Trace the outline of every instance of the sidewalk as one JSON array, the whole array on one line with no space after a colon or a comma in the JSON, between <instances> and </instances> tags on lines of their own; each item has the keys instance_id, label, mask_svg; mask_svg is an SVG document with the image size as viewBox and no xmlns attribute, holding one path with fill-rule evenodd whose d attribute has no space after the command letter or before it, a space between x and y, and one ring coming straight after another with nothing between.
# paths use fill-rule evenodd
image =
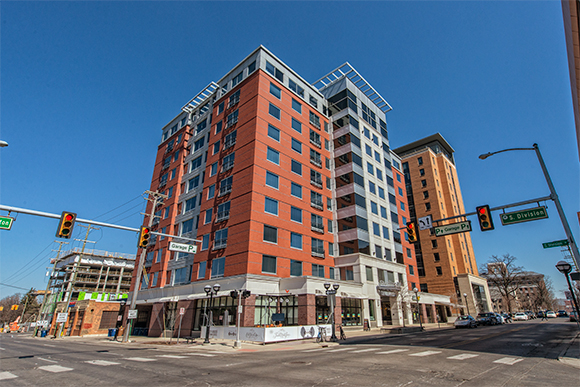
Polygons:
<instances>
[{"instance_id":1,"label":"sidewalk","mask_svg":"<svg viewBox=\"0 0 580 387\"><path fill-rule=\"evenodd\" d=\"M575 337L570 340L566 348L559 354L558 360L563 363L580 369L580 331L575 336Z\"/></svg>"},{"instance_id":2,"label":"sidewalk","mask_svg":"<svg viewBox=\"0 0 580 387\"><path fill-rule=\"evenodd\" d=\"M422 334L418 331L398 334L390 333L375 327L369 331L365 331L361 329L353 330L344 330L348 339L337 342L328 342L316 343L314 338L299 340L264 344L242 341L240 349L234 347L234 340L224 339L210 339L210 344L203 344L204 338L195 338L188 343L186 339L180 338L177 344L177 338L173 338L138 336L131 336L128 343L121 343L121 336L116 343L113 338L105 335L85 336L81 337L75 336L66 336L60 339L53 340L73 340L78 342L112 344L136 346L141 345L153 346L157 349L176 350L206 349L208 350L252 352L257 351L275 351L300 347L300 349L312 349L325 346L335 346L341 343L345 343L366 338L370 341L375 337L410 335ZM453 328L453 324L423 324L424 331L428 331L449 329ZM44 338L30 336L31 339L37 339L44 340L53 338L48 336ZM407 328L419 328L419 324L407 326Z\"/></svg>"}]
</instances>

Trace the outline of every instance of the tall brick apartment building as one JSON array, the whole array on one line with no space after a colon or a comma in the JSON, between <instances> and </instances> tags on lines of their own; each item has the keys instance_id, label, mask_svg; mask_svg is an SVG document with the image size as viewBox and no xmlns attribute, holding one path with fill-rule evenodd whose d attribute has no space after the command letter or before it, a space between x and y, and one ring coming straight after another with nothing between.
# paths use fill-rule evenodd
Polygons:
<instances>
[{"instance_id":1,"label":"tall brick apartment building","mask_svg":"<svg viewBox=\"0 0 580 387\"><path fill-rule=\"evenodd\" d=\"M337 322L362 328L365 318L371 326L399 325L416 317L408 291L419 283L414 250L400 227L409 216L400 158L389 149L385 114L391 107L348 63L311 85L261 45L217 82L212 82L183 107L163 129L150 188L169 196L155 211L154 231L200 240L196 255L168 251L169 237L153 238L147 249L144 278L140 282L138 301L139 316L134 326L154 337L174 327L179 309L185 308L181 334L200 328L207 298L203 286L220 283L221 289L214 302L214 322L235 324L236 301L227 295L233 289L249 289L253 295L243 301L242 326L271 324L272 313L284 313L286 325L304 325L324 322L329 314L323 283L340 284L337 296Z\"/></svg>"},{"instance_id":2,"label":"tall brick apartment building","mask_svg":"<svg viewBox=\"0 0 580 387\"><path fill-rule=\"evenodd\" d=\"M474 252L469 233L453 234L439 237L435 236L432 229L418 231L418 241L415 245L416 259L421 291L448 295L464 314L467 310L461 310L466 301L471 314L482 312L492 311L491 300L486 280L479 276ZM435 220L448 218L467 213L464 206L453 154L454 150L441 135L438 133L393 150L402 158L411 216L412 221L428 216ZM459 220L442 221L439 225L451 223Z\"/></svg>"}]
</instances>

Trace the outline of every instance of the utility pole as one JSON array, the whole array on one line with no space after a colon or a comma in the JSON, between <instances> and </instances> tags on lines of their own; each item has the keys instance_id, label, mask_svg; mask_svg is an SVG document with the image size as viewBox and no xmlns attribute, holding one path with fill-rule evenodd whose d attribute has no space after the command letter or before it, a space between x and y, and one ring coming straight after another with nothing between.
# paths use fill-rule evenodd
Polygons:
<instances>
[{"instance_id":1,"label":"utility pole","mask_svg":"<svg viewBox=\"0 0 580 387\"><path fill-rule=\"evenodd\" d=\"M144 263L147 252L147 247L142 248L137 268L135 285L133 290L131 303L128 311L134 310L136 306L137 296L140 286ZM153 202L150 213L149 214L145 213L144 216L149 216L148 227L151 228L155 218L155 210L159 202L161 202L169 196L162 194L157 191L145 191L145 194L149 196L144 199ZM127 342L131 328L131 319L127 318L122 341L123 343Z\"/></svg>"},{"instance_id":2,"label":"utility pole","mask_svg":"<svg viewBox=\"0 0 580 387\"><path fill-rule=\"evenodd\" d=\"M78 258L74 263L72 276L67 286L67 292L65 310L68 314L69 305L72 297L73 289L73 283L75 282L76 278L77 271L83 256L89 233L92 229L96 230L100 229L91 225L86 226L82 225L78 225L81 227L86 227L87 231L84 239L82 249L80 254ZM65 323L61 323L58 333L57 337L59 337L62 333Z\"/></svg>"},{"instance_id":3,"label":"utility pole","mask_svg":"<svg viewBox=\"0 0 580 387\"><path fill-rule=\"evenodd\" d=\"M60 256L61 249L63 244L68 244L68 242L60 241L54 241L60 244L52 271L48 281L47 285L39 313L40 321L45 321L46 313L44 310L45 306L47 303L48 294L56 268L57 263ZM37 323L33 336L36 336L38 331L38 325Z\"/></svg>"}]
</instances>

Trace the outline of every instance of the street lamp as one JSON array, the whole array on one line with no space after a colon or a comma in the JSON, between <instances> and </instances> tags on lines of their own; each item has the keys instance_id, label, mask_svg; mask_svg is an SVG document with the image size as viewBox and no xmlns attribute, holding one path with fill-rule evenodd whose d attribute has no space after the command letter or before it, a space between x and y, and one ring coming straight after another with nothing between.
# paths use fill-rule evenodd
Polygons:
<instances>
[{"instance_id":1,"label":"street lamp","mask_svg":"<svg viewBox=\"0 0 580 387\"><path fill-rule=\"evenodd\" d=\"M7 147L8 145L8 143L6 141L0 140L0 147Z\"/></svg>"},{"instance_id":2,"label":"street lamp","mask_svg":"<svg viewBox=\"0 0 580 387\"><path fill-rule=\"evenodd\" d=\"M203 288L206 293L210 298L209 302L210 306L210 313L211 315L211 311L213 299L213 295L218 293L220 289L221 286L218 284L214 284L212 289L211 285L207 285ZM209 339L210 329L210 319L206 312L206 333L205 337L204 344L206 344L210 343ZM206 311L207 309L207 304L206 306Z\"/></svg>"},{"instance_id":3,"label":"street lamp","mask_svg":"<svg viewBox=\"0 0 580 387\"><path fill-rule=\"evenodd\" d=\"M467 293L463 293L464 299L465 299L465 303L467 310L467 315L470 315L467 299Z\"/></svg>"},{"instance_id":4,"label":"street lamp","mask_svg":"<svg viewBox=\"0 0 580 387\"><path fill-rule=\"evenodd\" d=\"M559 261L556 265L556 267L559 271L565 275L569 288L576 311L576 321L579 328L580 328L580 323L578 322L579 318L578 317L580 310L579 311L577 300L569 278L569 274L572 270L572 266L568 263L565 261Z\"/></svg>"},{"instance_id":5,"label":"street lamp","mask_svg":"<svg viewBox=\"0 0 580 387\"><path fill-rule=\"evenodd\" d=\"M544 175L550 190L550 197L554 202L556 207L565 231L576 267L580 267L579 263L580 259L580 254L577 246L575 242L569 225L555 189L544 162L539 149L538 144L534 143L532 148L514 148L506 149L494 152L489 152L478 157L483 160L493 155L507 151L522 150L533 150L535 151L541 166Z\"/></svg>"},{"instance_id":6,"label":"street lamp","mask_svg":"<svg viewBox=\"0 0 580 387\"><path fill-rule=\"evenodd\" d=\"M335 296L340 286L339 284L333 284L331 289L331 283L323 283L326 290L327 298L329 302L331 311L331 324L332 324L330 341L337 342L338 339L335 333Z\"/></svg>"},{"instance_id":7,"label":"street lamp","mask_svg":"<svg viewBox=\"0 0 580 387\"><path fill-rule=\"evenodd\" d=\"M418 289L415 287L414 289L413 287L413 292L414 292L416 296L417 308L418 312L418 316L420 324L421 331L423 331L422 321L421 316L421 312L420 308L419 303Z\"/></svg>"}]
</instances>

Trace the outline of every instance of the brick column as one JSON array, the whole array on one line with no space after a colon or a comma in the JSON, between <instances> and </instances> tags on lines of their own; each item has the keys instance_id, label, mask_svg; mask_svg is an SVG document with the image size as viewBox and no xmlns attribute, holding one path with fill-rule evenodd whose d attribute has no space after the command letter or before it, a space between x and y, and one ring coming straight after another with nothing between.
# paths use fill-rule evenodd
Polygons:
<instances>
[{"instance_id":1,"label":"brick column","mask_svg":"<svg viewBox=\"0 0 580 387\"><path fill-rule=\"evenodd\" d=\"M342 325L342 314L341 299L340 297L336 297L335 314L335 324L337 328L340 325Z\"/></svg>"},{"instance_id":2,"label":"brick column","mask_svg":"<svg viewBox=\"0 0 580 387\"><path fill-rule=\"evenodd\" d=\"M159 337L163 334L164 314L163 316L164 303L154 303L151 313L148 330L148 337Z\"/></svg>"},{"instance_id":3,"label":"brick column","mask_svg":"<svg viewBox=\"0 0 580 387\"><path fill-rule=\"evenodd\" d=\"M435 305L436 304L432 304L431 306L432 310L432 318L434 323L438 322L437 321L437 309Z\"/></svg>"},{"instance_id":4,"label":"brick column","mask_svg":"<svg viewBox=\"0 0 580 387\"><path fill-rule=\"evenodd\" d=\"M428 318L426 304L420 304L421 309L421 313L420 317L423 323L424 323L428 322Z\"/></svg>"},{"instance_id":5,"label":"brick column","mask_svg":"<svg viewBox=\"0 0 580 387\"><path fill-rule=\"evenodd\" d=\"M243 298L241 299L241 303L243 307L242 315L240 321L241 327L253 327L255 324L255 305L256 295L252 294L251 296L245 299ZM237 325L237 313L234 319Z\"/></svg>"},{"instance_id":6,"label":"brick column","mask_svg":"<svg viewBox=\"0 0 580 387\"><path fill-rule=\"evenodd\" d=\"M298 295L298 325L316 325L316 303L314 294L306 294L304 295Z\"/></svg>"}]
</instances>

